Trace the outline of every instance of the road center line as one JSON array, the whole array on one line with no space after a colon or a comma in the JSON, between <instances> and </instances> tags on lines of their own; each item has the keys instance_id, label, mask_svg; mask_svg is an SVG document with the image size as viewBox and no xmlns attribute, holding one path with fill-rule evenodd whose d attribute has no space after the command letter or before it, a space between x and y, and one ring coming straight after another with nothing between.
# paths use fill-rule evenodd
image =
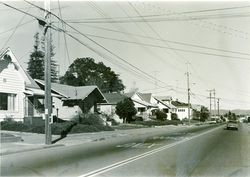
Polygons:
<instances>
[{"instance_id":1,"label":"road center line","mask_svg":"<svg viewBox=\"0 0 250 177\"><path fill-rule=\"evenodd\" d=\"M77 177L92 177L103 173L119 167L135 161L143 158L154 154L164 150L175 146L182 143L186 142L204 135L221 128L223 126L218 126L220 127L214 128L212 129L202 133L189 138L185 138L180 141L170 144L158 148L144 153L121 161L115 163L107 166L90 172L79 176Z\"/></svg>"}]
</instances>

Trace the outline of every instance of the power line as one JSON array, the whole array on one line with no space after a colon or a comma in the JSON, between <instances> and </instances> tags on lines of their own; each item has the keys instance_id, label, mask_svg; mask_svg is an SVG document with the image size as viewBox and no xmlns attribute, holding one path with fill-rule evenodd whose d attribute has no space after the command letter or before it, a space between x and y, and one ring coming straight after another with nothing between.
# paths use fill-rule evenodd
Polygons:
<instances>
[{"instance_id":1,"label":"power line","mask_svg":"<svg viewBox=\"0 0 250 177\"><path fill-rule=\"evenodd\" d=\"M70 65L70 60L68 47L67 43L67 39L66 38L65 33L63 33L64 40L66 52L69 65ZM61 9L60 0L56 1L58 2L59 12L60 18L62 18L62 14ZM66 28L64 24L62 22L62 27L65 31L66 29Z\"/></svg>"},{"instance_id":2,"label":"power line","mask_svg":"<svg viewBox=\"0 0 250 177\"><path fill-rule=\"evenodd\" d=\"M143 20L137 17L135 18L127 19L126 17L110 18L102 18L92 19L74 20L66 20L67 22L72 23L123 23L142 22L158 22L177 21L197 21L209 19L215 19L234 18L239 18L250 17L250 14L248 13L240 13L236 14L225 14L209 15L197 16L179 17L174 17L148 18L142 16Z\"/></svg>"},{"instance_id":3,"label":"power line","mask_svg":"<svg viewBox=\"0 0 250 177\"><path fill-rule=\"evenodd\" d=\"M182 72L181 68L180 70L176 65L174 65L168 61L164 59L156 53L149 48L149 50L145 50L154 56L161 61L167 64L167 66L173 66L171 67L176 69L176 71ZM146 32L135 22L134 23L140 31L142 31L146 37L148 36ZM125 13L127 17L131 17L130 16L126 11L127 10L125 10L118 4L117 4L121 10Z\"/></svg>"},{"instance_id":4,"label":"power line","mask_svg":"<svg viewBox=\"0 0 250 177\"><path fill-rule=\"evenodd\" d=\"M193 23L194 25L203 27L204 28L205 28L215 31L225 34L232 35L234 35L228 32L219 30L220 29L215 29L215 27L221 28L223 28L225 30L230 30L234 32L237 32L243 34L248 35L249 33L236 29L222 25L218 25L214 23L207 21L201 20L203 21L198 21L200 22L199 24L195 23ZM163 11L167 11L166 10L160 7L154 6L156 5L148 4L147 5L159 10ZM202 25L203 26L199 25L202 23L205 24L205 23L209 25L213 25L214 27L208 28L210 27L206 27ZM167 12L172 12L173 14L177 14L177 13L170 10ZM178 14L180 15L188 17L187 15L183 14ZM239 36L238 37L242 38L247 39L247 38ZM144 5L146 4L144 3L143 3ZM248 7L247 5L246 7ZM236 35L235 36L236 38Z\"/></svg>"},{"instance_id":5,"label":"power line","mask_svg":"<svg viewBox=\"0 0 250 177\"><path fill-rule=\"evenodd\" d=\"M250 53L247 53L235 51L221 49L209 47L196 44L194 44L182 42L170 40L156 38L154 37L148 36L132 33L126 32L115 30L108 28L100 27L89 25L84 24L84 26L86 26L92 28L99 29L107 31L119 33L135 36L148 39L152 39L158 41L168 42L170 43L182 45L187 46L194 47L198 48L211 50L225 52L244 55L250 56Z\"/></svg>"},{"instance_id":6,"label":"power line","mask_svg":"<svg viewBox=\"0 0 250 177\"><path fill-rule=\"evenodd\" d=\"M33 18L32 20L30 20L26 22L22 23L19 25L17 26L19 27L16 26L8 29L4 31L0 32L0 35L10 32L16 28L18 28L25 25L35 21Z\"/></svg>"},{"instance_id":7,"label":"power line","mask_svg":"<svg viewBox=\"0 0 250 177\"><path fill-rule=\"evenodd\" d=\"M130 43L139 45L152 47L166 49L174 50L184 52L190 53L194 53L206 55L213 56L221 57L233 59L248 60L250 60L250 58L249 58L234 56L219 54L211 53L207 52L203 52L192 50L183 49L170 47L167 47L159 45L150 44L138 42L131 41L120 39L113 38L109 37L105 37L91 34L85 33L83 33L87 36L90 36L98 38L106 39L116 41L127 43Z\"/></svg>"},{"instance_id":8,"label":"power line","mask_svg":"<svg viewBox=\"0 0 250 177\"><path fill-rule=\"evenodd\" d=\"M11 39L15 33L18 27L21 27L19 26L25 18L27 14L24 14L14 29L11 34L6 41L2 47L0 51L2 51ZM25 12L27 13L30 9L30 8Z\"/></svg>"}]
</instances>

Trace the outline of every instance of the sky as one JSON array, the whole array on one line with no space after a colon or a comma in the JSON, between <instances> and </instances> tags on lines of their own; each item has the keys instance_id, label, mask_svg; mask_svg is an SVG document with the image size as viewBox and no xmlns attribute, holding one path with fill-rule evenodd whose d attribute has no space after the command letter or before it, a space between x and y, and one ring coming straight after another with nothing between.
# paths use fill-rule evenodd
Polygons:
<instances>
[{"instance_id":1,"label":"sky","mask_svg":"<svg viewBox=\"0 0 250 177\"><path fill-rule=\"evenodd\" d=\"M208 90L215 89L216 93L215 97L220 99L220 108L229 109L250 109L250 1L128 1L59 1L51 1L51 11L66 21L66 25L54 17L51 18L54 29L52 29L53 42L56 54L54 58L59 65L59 72L62 76L76 58L91 57L97 62L102 62L119 74L126 88L126 93L136 88L141 92L164 96L169 96L187 103L187 77L185 73L190 72L189 77L191 93L191 103L209 106ZM10 8L0 3L0 50L10 47L23 67L27 69L27 63L34 44L34 34L39 31L42 36L42 29L33 17ZM4 1L5 3L42 19L45 13L23 1ZM36 5L44 8L44 3L40 1L31 1ZM66 30L73 38L66 34L64 39L64 33L59 31L58 28Z\"/></svg>"}]
</instances>

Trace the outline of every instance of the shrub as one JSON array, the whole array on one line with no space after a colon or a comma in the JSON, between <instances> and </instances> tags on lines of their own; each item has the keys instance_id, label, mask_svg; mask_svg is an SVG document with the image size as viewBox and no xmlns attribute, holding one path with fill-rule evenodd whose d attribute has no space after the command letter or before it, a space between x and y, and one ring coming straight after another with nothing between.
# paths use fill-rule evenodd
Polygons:
<instances>
[{"instance_id":1,"label":"shrub","mask_svg":"<svg viewBox=\"0 0 250 177\"><path fill-rule=\"evenodd\" d=\"M171 120L179 120L181 119L178 119L178 115L176 113L172 113L171 116Z\"/></svg>"},{"instance_id":2,"label":"shrub","mask_svg":"<svg viewBox=\"0 0 250 177\"><path fill-rule=\"evenodd\" d=\"M155 115L156 115L156 119L163 121L166 120L167 116L167 114L160 110L156 110Z\"/></svg>"},{"instance_id":3,"label":"shrub","mask_svg":"<svg viewBox=\"0 0 250 177\"><path fill-rule=\"evenodd\" d=\"M89 125L104 125L104 123L103 118L102 120L98 114L82 114L80 115L81 119L80 124Z\"/></svg>"},{"instance_id":4,"label":"shrub","mask_svg":"<svg viewBox=\"0 0 250 177\"><path fill-rule=\"evenodd\" d=\"M144 121L134 122L134 124L137 124L146 126L150 127L155 126L172 125L176 125L181 124L181 121L177 120L166 120L164 121Z\"/></svg>"},{"instance_id":5,"label":"shrub","mask_svg":"<svg viewBox=\"0 0 250 177\"><path fill-rule=\"evenodd\" d=\"M125 98L125 99L119 102L116 107L116 112L115 110L116 114L121 118L119 119L123 119L123 123L127 123L126 122L130 123L132 120L132 118L135 114L136 116L137 111L132 100L130 99L132 98Z\"/></svg>"},{"instance_id":6,"label":"shrub","mask_svg":"<svg viewBox=\"0 0 250 177\"><path fill-rule=\"evenodd\" d=\"M143 118L139 116L135 116L134 119L134 121L139 122L139 121L143 121Z\"/></svg>"},{"instance_id":7,"label":"shrub","mask_svg":"<svg viewBox=\"0 0 250 177\"><path fill-rule=\"evenodd\" d=\"M61 135L63 137L64 137L69 133L73 126L75 126L77 123L73 121L65 121L67 122L59 123L53 123L52 126L52 134Z\"/></svg>"}]
</instances>

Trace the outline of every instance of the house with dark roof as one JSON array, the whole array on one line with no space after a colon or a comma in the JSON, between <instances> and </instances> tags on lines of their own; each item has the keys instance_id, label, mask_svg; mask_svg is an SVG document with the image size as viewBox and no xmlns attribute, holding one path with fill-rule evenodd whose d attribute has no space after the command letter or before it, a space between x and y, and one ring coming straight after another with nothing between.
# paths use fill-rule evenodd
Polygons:
<instances>
[{"instance_id":1,"label":"house with dark roof","mask_svg":"<svg viewBox=\"0 0 250 177\"><path fill-rule=\"evenodd\" d=\"M44 92L29 75L22 67L13 53L9 47L4 52L0 54L0 121L2 121L6 118L12 118L17 121L23 121L25 117L33 117L31 118L37 117L41 118L44 112ZM59 95L54 94L55 97L59 97Z\"/></svg>"},{"instance_id":2,"label":"house with dark roof","mask_svg":"<svg viewBox=\"0 0 250 177\"><path fill-rule=\"evenodd\" d=\"M82 113L93 113L98 112L97 105L97 104L102 103L107 103L107 101L105 97L102 93L97 86L93 85L94 86L73 86L55 83L51 83L51 90L53 94L56 94L62 96L59 98L53 98L53 114L60 118L65 120L69 120L77 116ZM35 79L36 82L43 91L44 89L44 81L42 80Z\"/></svg>"},{"instance_id":3,"label":"house with dark roof","mask_svg":"<svg viewBox=\"0 0 250 177\"><path fill-rule=\"evenodd\" d=\"M146 120L149 118L149 115L152 115L152 110L157 109L157 105L150 103L151 95L147 95L142 93L136 92L131 92L129 93L125 93L124 95L130 98L131 98L134 103L135 107L137 110L137 116L139 116Z\"/></svg>"},{"instance_id":4,"label":"house with dark roof","mask_svg":"<svg viewBox=\"0 0 250 177\"><path fill-rule=\"evenodd\" d=\"M124 95L119 93L105 93L103 94L107 101L108 102L99 103L98 106L98 110L99 112L107 115L110 116L116 121L121 123L122 121L123 120L119 118L119 116L115 113L116 109L117 102L118 104L119 102L124 100L124 99L128 97Z\"/></svg>"},{"instance_id":5,"label":"house with dark roof","mask_svg":"<svg viewBox=\"0 0 250 177\"><path fill-rule=\"evenodd\" d=\"M188 117L188 103L181 102L177 100L176 101L172 101L172 103L176 108L177 106L177 112L176 112L178 116L178 117L180 120L185 119L189 118ZM191 104L190 107L190 116L192 116L193 112L192 107L191 109Z\"/></svg>"}]
</instances>

